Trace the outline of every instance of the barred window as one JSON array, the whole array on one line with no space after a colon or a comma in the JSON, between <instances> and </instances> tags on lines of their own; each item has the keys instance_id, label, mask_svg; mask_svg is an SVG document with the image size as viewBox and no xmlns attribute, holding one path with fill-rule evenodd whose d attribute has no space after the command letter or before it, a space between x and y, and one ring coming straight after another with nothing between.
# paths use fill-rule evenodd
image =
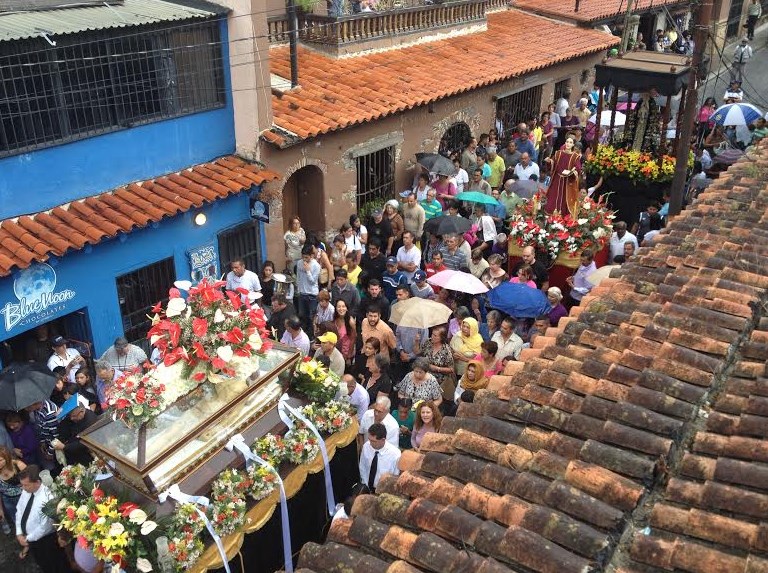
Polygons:
<instances>
[{"instance_id":1,"label":"barred window","mask_svg":"<svg viewBox=\"0 0 768 573\"><path fill-rule=\"evenodd\" d=\"M502 118L505 128L505 133L503 139L507 139L512 133L517 125L528 121L533 118L538 116L541 110L543 85L539 85L523 90L508 96L497 98L496 103L497 117Z\"/></svg>"},{"instance_id":2,"label":"barred window","mask_svg":"<svg viewBox=\"0 0 768 573\"><path fill-rule=\"evenodd\" d=\"M390 146L366 155L356 157L357 169L357 208L359 212L368 202L387 200L395 196L395 146Z\"/></svg>"},{"instance_id":3,"label":"barred window","mask_svg":"<svg viewBox=\"0 0 768 573\"><path fill-rule=\"evenodd\" d=\"M154 26L139 33L125 35L99 31L58 39L55 47L38 38L6 43L0 56L0 157L46 147L133 126L222 107L226 102L219 21L211 21L198 24Z\"/></svg>"}]
</instances>

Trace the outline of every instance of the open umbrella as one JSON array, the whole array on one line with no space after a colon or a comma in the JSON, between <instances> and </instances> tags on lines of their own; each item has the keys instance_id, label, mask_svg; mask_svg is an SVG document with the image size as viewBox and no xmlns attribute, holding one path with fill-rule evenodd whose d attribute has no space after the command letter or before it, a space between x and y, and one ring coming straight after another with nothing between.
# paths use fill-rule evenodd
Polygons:
<instances>
[{"instance_id":1,"label":"open umbrella","mask_svg":"<svg viewBox=\"0 0 768 573\"><path fill-rule=\"evenodd\" d=\"M446 215L433 218L427 221L424 228L426 232L440 236L448 234L463 234L471 229L472 223L467 219L457 215Z\"/></svg>"},{"instance_id":2,"label":"open umbrella","mask_svg":"<svg viewBox=\"0 0 768 573\"><path fill-rule=\"evenodd\" d=\"M34 403L49 399L56 383L56 379L52 372L44 365L36 363L25 363L21 364L14 364L0 371L0 410L6 410L19 411Z\"/></svg>"},{"instance_id":3,"label":"open umbrella","mask_svg":"<svg viewBox=\"0 0 768 573\"><path fill-rule=\"evenodd\" d=\"M723 126L748 126L758 119L762 117L762 113L756 106L746 103L733 103L720 106L714 113L711 118L716 124Z\"/></svg>"},{"instance_id":4,"label":"open umbrella","mask_svg":"<svg viewBox=\"0 0 768 573\"><path fill-rule=\"evenodd\" d=\"M491 205L500 205L499 201L491 196L481 192L477 191L466 191L456 195L456 199L469 202Z\"/></svg>"},{"instance_id":5,"label":"open umbrella","mask_svg":"<svg viewBox=\"0 0 768 573\"><path fill-rule=\"evenodd\" d=\"M469 273L453 270L444 270L433 275L427 279L429 283L446 289L469 294L478 294L487 292L488 288L476 277Z\"/></svg>"},{"instance_id":6,"label":"open umbrella","mask_svg":"<svg viewBox=\"0 0 768 573\"><path fill-rule=\"evenodd\" d=\"M488 306L502 311L516 318L535 318L543 314L548 314L552 308L546 296L542 291L523 284L504 282L488 292Z\"/></svg>"},{"instance_id":7,"label":"open umbrella","mask_svg":"<svg viewBox=\"0 0 768 573\"><path fill-rule=\"evenodd\" d=\"M613 269L620 268L621 265L615 264L605 265L599 268L595 271L590 274L586 277L588 281L592 284L596 286L604 279L608 277Z\"/></svg>"},{"instance_id":8,"label":"open umbrella","mask_svg":"<svg viewBox=\"0 0 768 573\"><path fill-rule=\"evenodd\" d=\"M611 122L611 117L612 113L611 110L606 110L600 113L600 126L610 126ZM626 115L618 111L615 114L614 122L614 126L616 127L625 125L626 121ZM589 122L596 123L597 114L596 114L589 118Z\"/></svg>"},{"instance_id":9,"label":"open umbrella","mask_svg":"<svg viewBox=\"0 0 768 573\"><path fill-rule=\"evenodd\" d=\"M744 155L744 152L738 149L734 148L729 148L717 154L713 159L713 163L717 163L725 165L731 165L733 164Z\"/></svg>"},{"instance_id":10,"label":"open umbrella","mask_svg":"<svg viewBox=\"0 0 768 573\"><path fill-rule=\"evenodd\" d=\"M452 312L450 308L443 304L432 300L413 297L406 300L395 303L392 307L391 311L390 322L403 327L426 328L447 323L451 316Z\"/></svg>"},{"instance_id":11,"label":"open umbrella","mask_svg":"<svg viewBox=\"0 0 768 573\"><path fill-rule=\"evenodd\" d=\"M429 171L428 172L446 175L450 175L454 173L455 169L451 160L445 156L435 153L417 153L416 156L417 162Z\"/></svg>"}]
</instances>

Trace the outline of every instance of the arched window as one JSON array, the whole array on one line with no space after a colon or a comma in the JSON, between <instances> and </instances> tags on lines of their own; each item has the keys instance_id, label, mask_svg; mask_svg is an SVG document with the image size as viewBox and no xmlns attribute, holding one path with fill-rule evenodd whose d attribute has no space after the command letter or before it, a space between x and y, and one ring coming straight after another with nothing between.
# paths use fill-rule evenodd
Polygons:
<instances>
[{"instance_id":1,"label":"arched window","mask_svg":"<svg viewBox=\"0 0 768 573\"><path fill-rule=\"evenodd\" d=\"M441 138L440 144L438 152L443 155L449 157L453 155L460 155L469 142L472 136L471 130L467 124L463 122L457 122L450 127Z\"/></svg>"}]
</instances>

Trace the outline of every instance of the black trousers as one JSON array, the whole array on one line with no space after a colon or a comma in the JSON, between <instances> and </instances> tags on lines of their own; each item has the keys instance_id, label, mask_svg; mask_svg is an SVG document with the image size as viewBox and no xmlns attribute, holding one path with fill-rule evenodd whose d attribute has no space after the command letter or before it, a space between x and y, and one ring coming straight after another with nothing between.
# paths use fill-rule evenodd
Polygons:
<instances>
[{"instance_id":1,"label":"black trousers","mask_svg":"<svg viewBox=\"0 0 768 573\"><path fill-rule=\"evenodd\" d=\"M29 542L30 553L41 570L45 573L69 573L71 570L64 554L58 544L56 534L51 533L36 541Z\"/></svg>"}]
</instances>

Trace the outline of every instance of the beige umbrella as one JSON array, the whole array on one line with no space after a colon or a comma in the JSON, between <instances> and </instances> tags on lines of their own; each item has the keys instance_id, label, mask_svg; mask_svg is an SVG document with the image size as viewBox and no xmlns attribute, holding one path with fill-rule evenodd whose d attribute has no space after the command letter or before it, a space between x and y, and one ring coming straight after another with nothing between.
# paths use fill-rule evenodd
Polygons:
<instances>
[{"instance_id":1,"label":"beige umbrella","mask_svg":"<svg viewBox=\"0 0 768 573\"><path fill-rule=\"evenodd\" d=\"M616 268L618 268L622 265L606 265L601 267L594 272L587 276L587 280L594 285L597 286L601 281L609 276L611 271Z\"/></svg>"},{"instance_id":2,"label":"beige umbrella","mask_svg":"<svg viewBox=\"0 0 768 573\"><path fill-rule=\"evenodd\" d=\"M443 304L432 300L415 297L395 303L392 307L391 311L390 322L403 327L428 328L438 325L447 323L452 315L451 309Z\"/></svg>"}]
</instances>

